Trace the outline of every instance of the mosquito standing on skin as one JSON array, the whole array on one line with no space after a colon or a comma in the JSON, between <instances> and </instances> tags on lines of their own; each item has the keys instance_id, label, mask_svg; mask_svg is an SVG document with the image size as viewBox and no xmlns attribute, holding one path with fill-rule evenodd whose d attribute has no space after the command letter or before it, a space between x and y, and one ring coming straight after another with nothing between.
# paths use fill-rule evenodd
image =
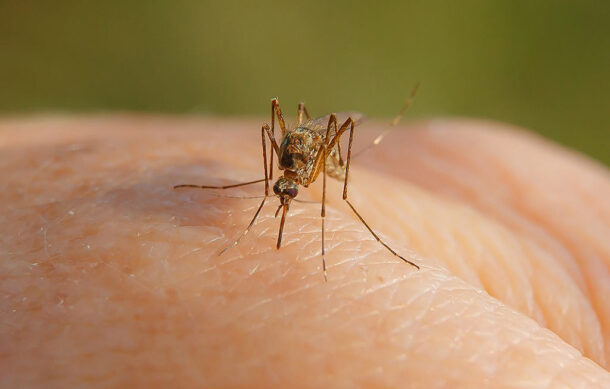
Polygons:
<instances>
[{"instance_id":1,"label":"mosquito standing on skin","mask_svg":"<svg viewBox=\"0 0 610 389\"><path fill-rule=\"evenodd\" d=\"M324 240L325 232L324 223L325 217L326 175L343 181L343 199L376 240L395 256L419 270L419 266L401 256L381 239L366 222L348 199L348 181L352 152L354 129L363 119L363 114L352 112L333 113L312 120L303 102L298 105L297 123L294 129L287 129L278 99L274 97L271 101L271 126L264 124L261 129L261 134L264 175L263 179L223 186L217 186L182 184L173 188L227 189L265 182L265 193L259 206L248 226L233 243L221 251L219 255L236 246L245 235L250 231L270 194L269 181L273 179L273 162L274 150L278 157L278 167L284 173L273 185L274 196L279 198L280 204L274 216L282 212L276 247L280 249L286 216L292 202L298 194L299 186L307 187L316 180L322 172L323 186L321 206L322 232L322 249L321 253L324 276L327 281ZM406 102L387 130L382 133L368 146L355 155L359 154L378 144L391 128L397 124L410 104L418 88L417 84ZM342 157L340 140L342 135L349 129L349 139L346 161ZM281 130L281 140L278 146L275 137L275 120L276 116ZM267 162L266 136L270 139L271 146L269 164Z\"/></svg>"}]
</instances>

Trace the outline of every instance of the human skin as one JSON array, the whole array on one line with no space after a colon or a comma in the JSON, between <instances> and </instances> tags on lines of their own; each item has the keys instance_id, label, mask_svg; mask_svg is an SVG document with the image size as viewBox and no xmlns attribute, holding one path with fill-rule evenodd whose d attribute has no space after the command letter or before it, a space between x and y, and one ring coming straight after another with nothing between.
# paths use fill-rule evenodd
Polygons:
<instances>
[{"instance_id":1,"label":"human skin","mask_svg":"<svg viewBox=\"0 0 610 389\"><path fill-rule=\"evenodd\" d=\"M0 125L0 387L128 387L353 387L472 388L609 387L610 317L610 174L605 167L528 132L493 123L463 120L439 120L410 124L391 133L380 145L353 161L348 196L366 220L394 249L420 266L418 270L400 261L377 243L341 200L342 184L328 179L326 234L328 282L324 281L321 265L320 204L292 203L287 219L282 249L275 249L279 220L273 217L279 200L270 198L253 230L233 249L218 255L247 225L261 200L218 197L217 192L192 189L172 190L173 185L185 183L221 185L263 178L259 121L116 115L112 116L5 119ZM360 149L383 129L383 123L369 123L357 128L354 150ZM264 186L259 184L220 193L233 196L261 196ZM320 200L320 179L308 189L301 189L298 199Z\"/></svg>"}]
</instances>

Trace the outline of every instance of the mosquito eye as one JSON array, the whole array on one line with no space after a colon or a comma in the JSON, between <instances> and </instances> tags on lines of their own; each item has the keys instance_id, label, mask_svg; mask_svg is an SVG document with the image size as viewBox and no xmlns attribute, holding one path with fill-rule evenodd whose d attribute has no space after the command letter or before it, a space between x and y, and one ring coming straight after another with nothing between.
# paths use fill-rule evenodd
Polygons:
<instances>
[{"instance_id":1,"label":"mosquito eye","mask_svg":"<svg viewBox=\"0 0 610 389\"><path fill-rule=\"evenodd\" d=\"M279 187L278 182L276 182L273 187L273 190L276 195L279 195L281 191Z\"/></svg>"}]
</instances>

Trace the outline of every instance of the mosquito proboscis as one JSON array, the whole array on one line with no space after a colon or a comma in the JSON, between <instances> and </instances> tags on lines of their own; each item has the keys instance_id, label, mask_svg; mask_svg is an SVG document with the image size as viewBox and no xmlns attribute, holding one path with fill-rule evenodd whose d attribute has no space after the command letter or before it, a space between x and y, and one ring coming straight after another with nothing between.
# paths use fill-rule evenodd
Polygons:
<instances>
[{"instance_id":1,"label":"mosquito proboscis","mask_svg":"<svg viewBox=\"0 0 610 389\"><path fill-rule=\"evenodd\" d=\"M322 263L325 281L327 278L327 272L324 243L325 239L325 231L324 222L326 214L325 204L326 200L326 176L343 181L343 198L354 213L376 240L391 253L406 263L419 269L418 265L400 255L379 237L364 219L348 199L348 181L350 165L352 158L377 145L398 122L412 101L419 84L417 84L404 105L387 130L381 133L372 143L352 156L354 129L363 119L363 115L353 112L332 113L312 120L303 102L298 105L297 124L293 129L287 129L278 99L271 99L271 125L265 123L261 129L261 137L264 174L264 178L247 182L221 186L183 184L174 186L174 189L183 188L214 189L229 189L265 182L265 191L263 196L220 196L234 198L263 198L247 228L228 246L221 251L219 255L236 246L254 225L266 201L271 196L269 183L273 178L273 163L274 151L278 158L278 167L284 174L277 179L272 188L274 195L280 202L275 214L276 218L281 213L280 226L276 246L278 250L281 246L284 226L291 203L297 197L299 186L307 187L316 180L322 172L323 186L321 205L322 235ZM343 159L341 149L341 136L349 130L347 157ZM275 136L275 122L276 116L281 132L281 139L278 145ZM269 162L267 158L267 137L271 144Z\"/></svg>"}]
</instances>

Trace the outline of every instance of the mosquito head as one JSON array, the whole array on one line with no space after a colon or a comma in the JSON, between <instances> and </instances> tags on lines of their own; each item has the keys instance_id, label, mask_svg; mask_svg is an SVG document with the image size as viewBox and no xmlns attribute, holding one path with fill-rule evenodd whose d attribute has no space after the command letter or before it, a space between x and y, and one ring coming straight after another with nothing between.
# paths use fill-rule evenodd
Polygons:
<instances>
[{"instance_id":1,"label":"mosquito head","mask_svg":"<svg viewBox=\"0 0 610 389\"><path fill-rule=\"evenodd\" d=\"M273 187L274 192L279 198L281 203L277 210L275 214L276 218L278 215L280 210L282 210L282 215L280 224L280 228L276 247L279 249L281 245L282 239L283 230L286 218L286 214L289 208L291 201L297 196L298 192L298 184L292 179L288 177L284 176L279 178L276 182Z\"/></svg>"},{"instance_id":2,"label":"mosquito head","mask_svg":"<svg viewBox=\"0 0 610 389\"><path fill-rule=\"evenodd\" d=\"M280 199L282 205L288 205L292 199L298 195L298 187L297 183L293 180L289 178L285 177L280 177L275 183L273 188L274 192Z\"/></svg>"}]
</instances>

